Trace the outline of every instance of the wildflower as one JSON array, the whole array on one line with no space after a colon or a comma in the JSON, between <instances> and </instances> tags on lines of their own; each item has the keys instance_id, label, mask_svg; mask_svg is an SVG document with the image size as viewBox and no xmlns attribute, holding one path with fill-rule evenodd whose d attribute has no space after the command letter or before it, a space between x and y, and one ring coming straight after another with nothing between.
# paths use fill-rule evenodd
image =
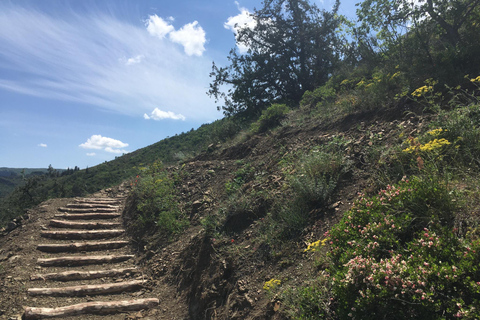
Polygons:
<instances>
[{"instance_id":1,"label":"wildflower","mask_svg":"<svg viewBox=\"0 0 480 320\"><path fill-rule=\"evenodd\" d=\"M412 94L413 97L419 98L433 91L433 86L429 86L425 85L424 86L417 88Z\"/></svg>"},{"instance_id":2,"label":"wildflower","mask_svg":"<svg viewBox=\"0 0 480 320\"><path fill-rule=\"evenodd\" d=\"M432 135L430 136L438 137L443 131L447 131L448 130L444 130L441 128L437 128L439 129L434 129L427 132L427 134Z\"/></svg>"},{"instance_id":3,"label":"wildflower","mask_svg":"<svg viewBox=\"0 0 480 320\"><path fill-rule=\"evenodd\" d=\"M269 291L272 289L276 288L277 286L281 285L281 280L272 278L271 280L265 282L264 286L263 287L264 290Z\"/></svg>"},{"instance_id":4,"label":"wildflower","mask_svg":"<svg viewBox=\"0 0 480 320\"><path fill-rule=\"evenodd\" d=\"M480 83L480 76L477 77L469 80L472 82L475 83Z\"/></svg>"}]
</instances>

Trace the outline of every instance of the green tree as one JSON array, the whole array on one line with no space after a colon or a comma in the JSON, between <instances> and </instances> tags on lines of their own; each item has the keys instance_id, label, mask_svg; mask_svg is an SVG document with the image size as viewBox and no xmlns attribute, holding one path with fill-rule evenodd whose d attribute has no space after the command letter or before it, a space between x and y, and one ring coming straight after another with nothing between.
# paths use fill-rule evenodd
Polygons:
<instances>
[{"instance_id":1,"label":"green tree","mask_svg":"<svg viewBox=\"0 0 480 320\"><path fill-rule=\"evenodd\" d=\"M358 20L360 24L356 30L357 40L362 43L364 47L372 47L381 54L383 60L393 65L402 64L405 71L412 72L422 81L426 77L443 77L447 79L454 79L453 74L464 74L470 72L478 72L477 64L479 47L478 34L478 26L480 22L480 0L366 0L359 4L357 11Z\"/></svg>"},{"instance_id":2,"label":"green tree","mask_svg":"<svg viewBox=\"0 0 480 320\"><path fill-rule=\"evenodd\" d=\"M297 103L305 92L325 83L333 71L338 58L336 47L338 39L335 32L339 26L340 20L336 14L339 4L338 0L331 12L319 9L314 5L305 0L266 0L261 10L256 10L252 15L256 24L253 28L241 28L236 37L237 43L244 45L248 48L248 52L243 54L232 48L228 58L231 64L226 67L218 67L214 62L210 76L214 78L207 93L215 98L217 102L223 101L224 105L218 109L223 110L226 115L231 115L243 112L258 114L260 111L274 102L283 102L288 104ZM226 92L222 91L224 85L229 87Z\"/></svg>"}]
</instances>

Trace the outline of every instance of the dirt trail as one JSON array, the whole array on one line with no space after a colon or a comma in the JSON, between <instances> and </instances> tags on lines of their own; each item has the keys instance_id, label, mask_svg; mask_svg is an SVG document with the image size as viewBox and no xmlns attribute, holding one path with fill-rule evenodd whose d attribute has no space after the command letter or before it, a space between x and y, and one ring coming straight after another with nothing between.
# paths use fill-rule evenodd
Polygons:
<instances>
[{"instance_id":1,"label":"dirt trail","mask_svg":"<svg viewBox=\"0 0 480 320\"><path fill-rule=\"evenodd\" d=\"M55 199L47 201L24 216L18 228L0 237L0 319L40 319L49 318L74 319L156 319L160 301L152 290L152 282L136 264L136 259L129 245L130 240L124 231L121 215L124 206L125 192L114 196L105 192L101 192L88 198L64 199Z\"/></svg>"}]
</instances>

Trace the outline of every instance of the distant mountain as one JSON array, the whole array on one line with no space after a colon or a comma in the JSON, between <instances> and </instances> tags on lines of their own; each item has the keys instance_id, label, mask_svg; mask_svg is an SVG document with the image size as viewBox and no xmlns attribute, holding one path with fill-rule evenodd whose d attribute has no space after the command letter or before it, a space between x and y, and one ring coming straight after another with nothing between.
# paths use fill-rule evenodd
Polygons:
<instances>
[{"instance_id":1,"label":"distant mountain","mask_svg":"<svg viewBox=\"0 0 480 320\"><path fill-rule=\"evenodd\" d=\"M21 186L27 178L34 176L39 176L44 175L48 173L48 169L38 168L14 168L0 167L0 198L4 197L11 193L17 186Z\"/></svg>"}]
</instances>

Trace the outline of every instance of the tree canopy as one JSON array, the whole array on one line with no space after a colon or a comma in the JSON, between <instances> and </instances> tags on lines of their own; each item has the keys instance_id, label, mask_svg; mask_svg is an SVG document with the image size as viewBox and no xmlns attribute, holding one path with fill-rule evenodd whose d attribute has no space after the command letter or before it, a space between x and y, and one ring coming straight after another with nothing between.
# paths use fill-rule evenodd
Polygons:
<instances>
[{"instance_id":1,"label":"tree canopy","mask_svg":"<svg viewBox=\"0 0 480 320\"><path fill-rule=\"evenodd\" d=\"M335 32L339 26L340 20L336 13L340 4L338 0L332 11L322 10L305 0L266 0L262 9L254 11L252 15L256 26L252 28L240 28L236 37L237 43L241 44L248 48L247 53L241 53L235 48L231 50L228 59L231 63L225 67L218 67L214 62L211 74L212 80L208 94L224 104L217 109L223 110L226 115L231 115L243 112L250 113L258 113L273 102L281 102L289 104L298 102L305 91L310 90L325 83L333 71L335 65L339 58L337 47L338 39ZM227 91L222 91L226 85Z\"/></svg>"}]
</instances>

